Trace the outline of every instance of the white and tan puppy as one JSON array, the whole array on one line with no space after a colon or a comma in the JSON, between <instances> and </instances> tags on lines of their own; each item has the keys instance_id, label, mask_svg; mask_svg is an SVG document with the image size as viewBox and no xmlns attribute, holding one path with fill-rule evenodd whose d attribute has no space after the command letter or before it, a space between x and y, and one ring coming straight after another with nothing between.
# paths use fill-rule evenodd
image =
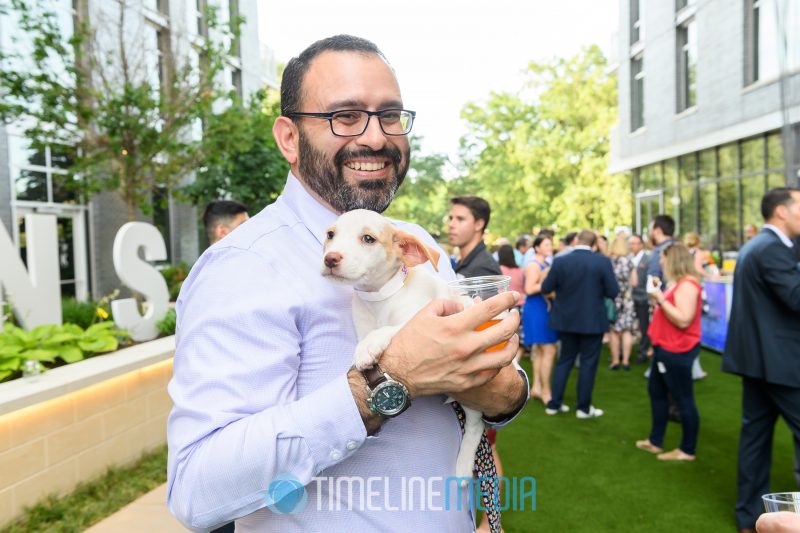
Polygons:
<instances>
[{"instance_id":1,"label":"white and tan puppy","mask_svg":"<svg viewBox=\"0 0 800 533\"><path fill-rule=\"evenodd\" d=\"M359 342L354 356L354 366L359 369L368 368L377 362L395 334L404 324L433 299L450 297L446 282L422 268L415 267L430 260L436 271L440 253L422 243L417 237L397 229L383 215L367 210L354 210L341 215L327 231L324 252L322 274L330 279L354 286L353 317ZM484 428L481 412L465 408L465 432L457 460L456 473L458 477L472 477L474 459Z\"/></svg>"}]
</instances>

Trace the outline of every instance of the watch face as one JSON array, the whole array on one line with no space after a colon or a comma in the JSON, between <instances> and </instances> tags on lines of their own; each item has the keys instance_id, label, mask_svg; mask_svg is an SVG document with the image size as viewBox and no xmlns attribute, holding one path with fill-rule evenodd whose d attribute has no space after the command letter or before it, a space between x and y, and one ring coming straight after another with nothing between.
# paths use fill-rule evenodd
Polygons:
<instances>
[{"instance_id":1,"label":"watch face","mask_svg":"<svg viewBox=\"0 0 800 533\"><path fill-rule=\"evenodd\" d=\"M392 416L400 413L404 408L408 398L403 386L395 382L386 382L379 385L372 394L371 401L376 411L386 416Z\"/></svg>"}]
</instances>

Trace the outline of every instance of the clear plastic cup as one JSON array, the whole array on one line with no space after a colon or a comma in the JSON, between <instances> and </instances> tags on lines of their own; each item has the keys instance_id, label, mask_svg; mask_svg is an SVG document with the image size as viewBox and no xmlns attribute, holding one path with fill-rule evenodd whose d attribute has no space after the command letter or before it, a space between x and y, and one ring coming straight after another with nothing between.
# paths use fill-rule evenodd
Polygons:
<instances>
[{"instance_id":1,"label":"clear plastic cup","mask_svg":"<svg viewBox=\"0 0 800 533\"><path fill-rule=\"evenodd\" d=\"M465 308L478 302L483 301L498 294L509 290L510 276L497 275L468 278L464 278L452 281L448 283L451 298L464 304ZM503 311L502 313L477 327L476 330L481 331L498 323L507 315L508 311ZM502 350L507 344L507 340L497 345L493 346L486 350L488 352Z\"/></svg>"},{"instance_id":2,"label":"clear plastic cup","mask_svg":"<svg viewBox=\"0 0 800 533\"><path fill-rule=\"evenodd\" d=\"M785 492L783 493L773 493L762 495L762 498L766 512L775 512L786 511L800 514L800 492Z\"/></svg>"}]
</instances>

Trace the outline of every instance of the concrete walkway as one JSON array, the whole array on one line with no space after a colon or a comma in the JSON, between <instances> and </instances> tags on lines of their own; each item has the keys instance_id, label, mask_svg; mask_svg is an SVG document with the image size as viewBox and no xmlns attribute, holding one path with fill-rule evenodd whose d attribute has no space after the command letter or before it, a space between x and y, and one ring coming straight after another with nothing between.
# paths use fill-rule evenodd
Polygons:
<instances>
[{"instance_id":1,"label":"concrete walkway","mask_svg":"<svg viewBox=\"0 0 800 533\"><path fill-rule=\"evenodd\" d=\"M183 533L187 531L169 512L166 505L166 483L151 491L112 515L86 530L86 533Z\"/></svg>"}]
</instances>

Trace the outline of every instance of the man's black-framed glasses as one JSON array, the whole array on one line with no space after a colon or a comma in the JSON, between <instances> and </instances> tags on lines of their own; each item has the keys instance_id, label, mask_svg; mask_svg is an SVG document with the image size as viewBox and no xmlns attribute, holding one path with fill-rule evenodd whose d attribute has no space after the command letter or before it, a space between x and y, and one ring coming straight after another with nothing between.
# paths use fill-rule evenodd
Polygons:
<instances>
[{"instance_id":1,"label":"man's black-framed glasses","mask_svg":"<svg viewBox=\"0 0 800 533\"><path fill-rule=\"evenodd\" d=\"M391 136L401 136L406 135L411 131L416 113L409 110L392 108L376 111L371 111L354 109L342 110L325 113L305 113L301 112L289 113L285 116L290 118L301 117L319 118L328 120L333 134L342 137L353 137L362 135L366 130L372 116L377 116L383 134Z\"/></svg>"}]
</instances>

